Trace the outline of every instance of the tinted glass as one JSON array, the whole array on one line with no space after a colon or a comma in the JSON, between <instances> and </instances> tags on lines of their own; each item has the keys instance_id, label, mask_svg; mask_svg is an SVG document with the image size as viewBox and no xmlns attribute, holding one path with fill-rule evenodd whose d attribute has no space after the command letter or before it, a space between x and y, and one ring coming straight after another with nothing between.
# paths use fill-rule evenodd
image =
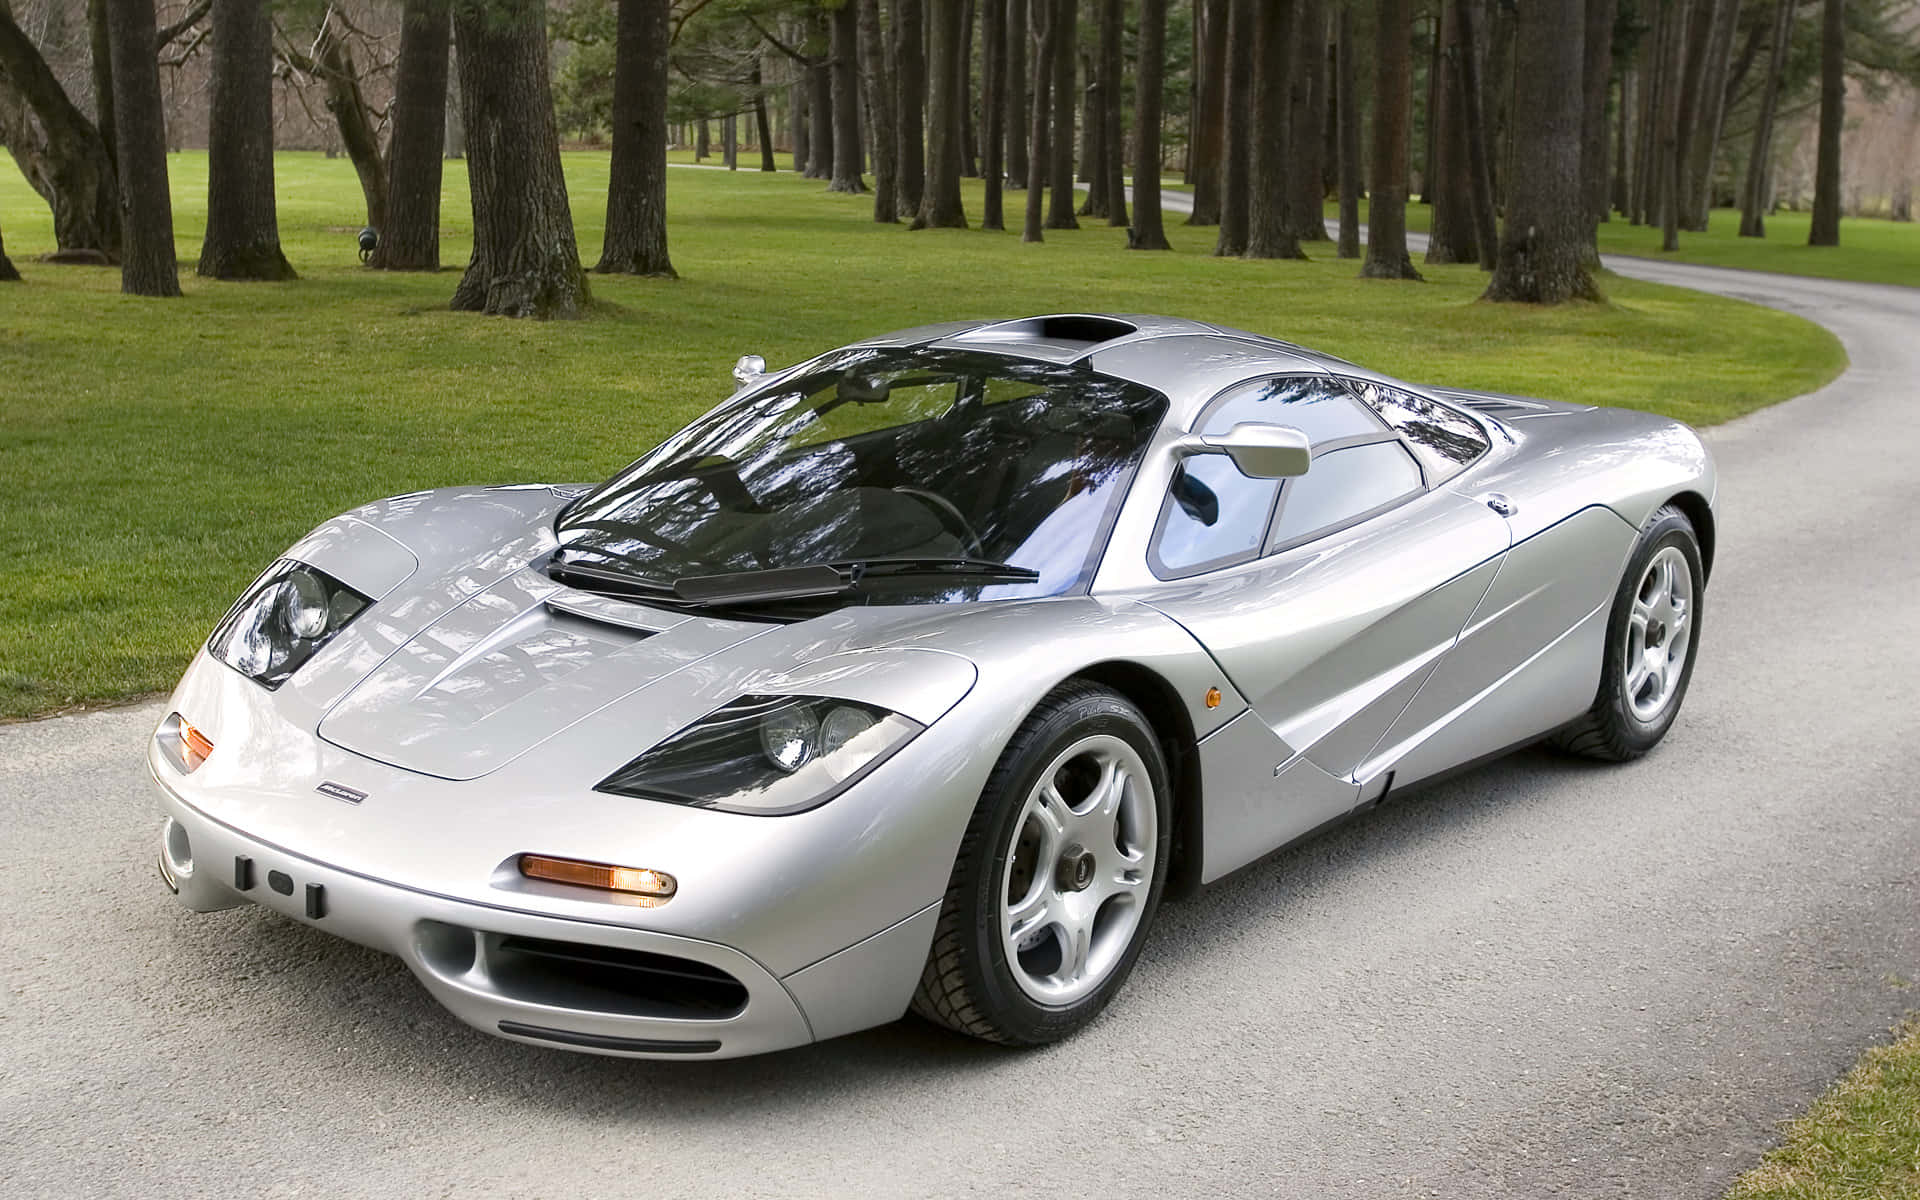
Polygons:
<instances>
[{"instance_id":1,"label":"tinted glass","mask_svg":"<svg viewBox=\"0 0 1920 1200\"><path fill-rule=\"evenodd\" d=\"M1190 456L1176 473L1157 549L1158 562L1172 573L1186 573L1208 564L1229 562L1255 554L1261 546L1279 480L1252 479L1242 474L1225 454Z\"/></svg>"},{"instance_id":2,"label":"tinted glass","mask_svg":"<svg viewBox=\"0 0 1920 1200\"><path fill-rule=\"evenodd\" d=\"M1393 388L1372 383L1357 383L1356 387L1362 396L1387 423L1405 438L1427 472L1429 486L1459 472L1489 449L1489 442L1478 424L1465 415L1437 402Z\"/></svg>"},{"instance_id":3,"label":"tinted glass","mask_svg":"<svg viewBox=\"0 0 1920 1200\"><path fill-rule=\"evenodd\" d=\"M1242 384L1224 394L1208 411L1199 432L1220 434L1240 422L1257 422L1293 426L1305 432L1313 444L1354 436L1381 432L1384 426L1344 388L1324 377L1285 377Z\"/></svg>"},{"instance_id":4,"label":"tinted glass","mask_svg":"<svg viewBox=\"0 0 1920 1200\"><path fill-rule=\"evenodd\" d=\"M977 557L1032 568L1042 576L1035 582L956 585L920 580L884 591L892 602L1057 594L1090 577L1102 535L1167 404L1157 391L1074 368L973 352L882 349L845 351L731 402L689 426L562 514L556 530L568 560L614 567L648 583L667 584L680 577L892 557Z\"/></svg>"},{"instance_id":5,"label":"tinted glass","mask_svg":"<svg viewBox=\"0 0 1920 1200\"><path fill-rule=\"evenodd\" d=\"M1274 533L1275 544L1284 544L1349 521L1373 509L1421 488L1420 472L1406 450L1398 441L1384 441L1338 449L1315 456L1308 474L1289 481Z\"/></svg>"}]
</instances>

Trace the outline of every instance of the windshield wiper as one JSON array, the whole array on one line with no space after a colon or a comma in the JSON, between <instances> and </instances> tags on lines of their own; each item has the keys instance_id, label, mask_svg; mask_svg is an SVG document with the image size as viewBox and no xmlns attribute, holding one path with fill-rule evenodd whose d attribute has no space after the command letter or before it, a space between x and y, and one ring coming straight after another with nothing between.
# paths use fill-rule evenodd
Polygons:
<instances>
[{"instance_id":1,"label":"windshield wiper","mask_svg":"<svg viewBox=\"0 0 1920 1200\"><path fill-rule=\"evenodd\" d=\"M666 584L645 581L628 573L578 564L564 563L555 559L548 562L545 573L556 582L571 584L579 587L583 590L627 598L654 599L674 594Z\"/></svg>"},{"instance_id":2,"label":"windshield wiper","mask_svg":"<svg viewBox=\"0 0 1920 1200\"><path fill-rule=\"evenodd\" d=\"M921 575L1012 582L1031 582L1041 578L1037 570L989 560L961 557L891 557L697 576L683 576L675 580L672 593L683 601L705 604L747 604L822 597L856 590L865 577L890 578Z\"/></svg>"}]
</instances>

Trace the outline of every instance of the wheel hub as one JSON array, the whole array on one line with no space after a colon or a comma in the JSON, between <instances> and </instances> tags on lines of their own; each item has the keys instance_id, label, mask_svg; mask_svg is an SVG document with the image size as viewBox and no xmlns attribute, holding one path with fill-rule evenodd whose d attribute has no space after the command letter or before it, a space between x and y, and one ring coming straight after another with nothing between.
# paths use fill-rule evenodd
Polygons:
<instances>
[{"instance_id":1,"label":"wheel hub","mask_svg":"<svg viewBox=\"0 0 1920 1200\"><path fill-rule=\"evenodd\" d=\"M1061 856L1056 866L1056 883L1061 892L1078 892L1086 890L1094 879L1097 864L1093 854L1079 845L1073 845Z\"/></svg>"}]
</instances>

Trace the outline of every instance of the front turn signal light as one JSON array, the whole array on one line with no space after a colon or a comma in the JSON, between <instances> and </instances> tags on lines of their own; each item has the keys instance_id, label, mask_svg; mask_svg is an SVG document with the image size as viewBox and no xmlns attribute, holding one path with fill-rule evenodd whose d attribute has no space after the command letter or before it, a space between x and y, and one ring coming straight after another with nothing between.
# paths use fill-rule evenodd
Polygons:
<instances>
[{"instance_id":1,"label":"front turn signal light","mask_svg":"<svg viewBox=\"0 0 1920 1200\"><path fill-rule=\"evenodd\" d=\"M669 899L677 892L677 881L671 874L650 869L610 865L524 853L519 858L519 872L527 878L554 882L643 897L659 902Z\"/></svg>"},{"instance_id":2,"label":"front turn signal light","mask_svg":"<svg viewBox=\"0 0 1920 1200\"><path fill-rule=\"evenodd\" d=\"M156 739L164 754L181 773L190 774L206 761L213 751L213 743L206 735L192 725L176 711L167 717L156 732Z\"/></svg>"}]
</instances>

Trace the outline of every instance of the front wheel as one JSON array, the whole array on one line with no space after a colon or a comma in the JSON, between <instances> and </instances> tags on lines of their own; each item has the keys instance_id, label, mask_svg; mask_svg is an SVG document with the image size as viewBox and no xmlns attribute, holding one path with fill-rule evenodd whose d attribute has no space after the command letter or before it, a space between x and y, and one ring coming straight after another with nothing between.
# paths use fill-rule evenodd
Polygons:
<instances>
[{"instance_id":1,"label":"front wheel","mask_svg":"<svg viewBox=\"0 0 1920 1200\"><path fill-rule=\"evenodd\" d=\"M1118 991L1133 966L1164 886L1172 829L1170 788L1164 754L1143 714L1123 697L1091 684L1072 681L1053 692L1020 727L995 767L963 839L913 1009L923 1017L961 1032L1005 1044L1034 1045L1062 1039L1092 1020Z\"/></svg>"},{"instance_id":2,"label":"front wheel","mask_svg":"<svg viewBox=\"0 0 1920 1200\"><path fill-rule=\"evenodd\" d=\"M1552 744L1573 754L1610 761L1627 761L1644 755L1664 737L1677 715L1689 683L1699 642L1704 571L1693 523L1679 509L1667 505L1654 514L1635 545L1611 608L1601 683L1590 710L1553 737Z\"/></svg>"}]
</instances>

